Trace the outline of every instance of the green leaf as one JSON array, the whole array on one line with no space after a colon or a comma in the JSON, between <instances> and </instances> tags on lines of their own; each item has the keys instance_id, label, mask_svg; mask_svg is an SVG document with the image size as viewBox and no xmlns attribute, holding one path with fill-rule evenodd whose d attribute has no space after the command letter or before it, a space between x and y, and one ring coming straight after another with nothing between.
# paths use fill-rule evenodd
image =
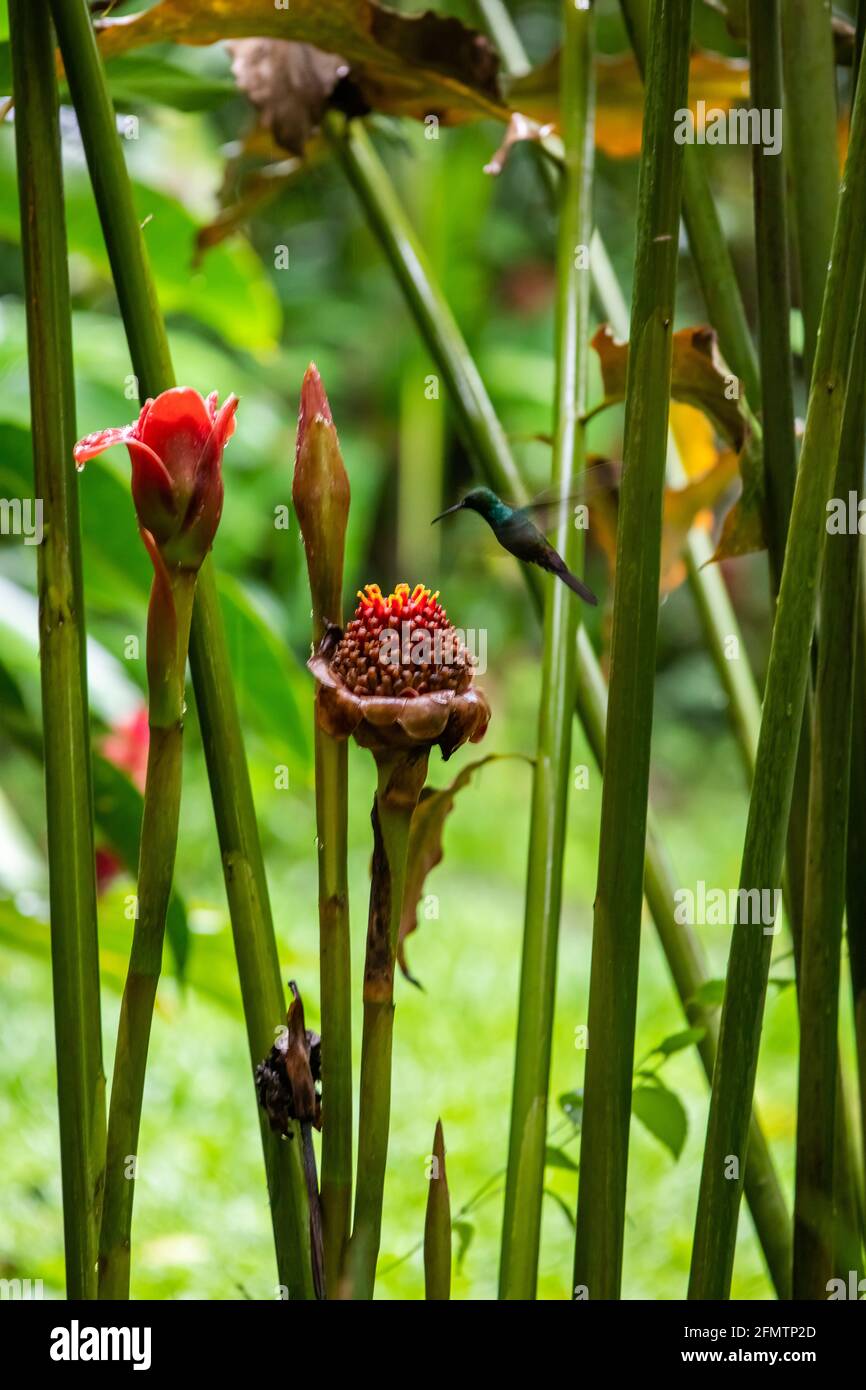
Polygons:
<instances>
[{"instance_id":1,"label":"green leaf","mask_svg":"<svg viewBox=\"0 0 866 1390\"><path fill-rule=\"evenodd\" d=\"M693 1004L703 1008L709 1009L720 1007L724 1001L725 980L721 978L707 981L686 1001L689 1005Z\"/></svg>"},{"instance_id":2,"label":"green leaf","mask_svg":"<svg viewBox=\"0 0 866 1390\"><path fill-rule=\"evenodd\" d=\"M699 1026L683 1030L666 1038L650 1051L649 1056L660 1054L665 1058L692 1046L703 1040L706 1035L706 1029Z\"/></svg>"},{"instance_id":3,"label":"green leaf","mask_svg":"<svg viewBox=\"0 0 866 1390\"><path fill-rule=\"evenodd\" d=\"M460 1219L453 1222L452 1229L457 1238L456 1265L457 1274L461 1273L464 1261L475 1234L475 1228L472 1223L464 1219Z\"/></svg>"},{"instance_id":4,"label":"green leaf","mask_svg":"<svg viewBox=\"0 0 866 1390\"><path fill-rule=\"evenodd\" d=\"M216 247L198 269L192 268L198 224L179 202L156 189L138 182L133 184L133 193L162 308L166 314L187 314L216 331L230 345L260 355L275 349L281 327L281 311L276 292L265 273L261 261L247 242L240 239ZM70 251L84 257L108 283L111 273L97 212L86 175L70 170L65 181L67 229ZM0 236L14 244L20 241L16 183L9 139L0 141Z\"/></svg>"},{"instance_id":5,"label":"green leaf","mask_svg":"<svg viewBox=\"0 0 866 1390\"><path fill-rule=\"evenodd\" d=\"M635 1088L632 1094L632 1113L638 1118L654 1137L669 1149L675 1159L679 1158L685 1142L688 1127L685 1109L676 1094L657 1081L651 1085L641 1085Z\"/></svg>"},{"instance_id":6,"label":"green leaf","mask_svg":"<svg viewBox=\"0 0 866 1390\"><path fill-rule=\"evenodd\" d=\"M556 1206L560 1209L572 1231L574 1230L576 1223L576 1219L574 1214L561 1195L546 1186L543 1190L543 1195L553 1201Z\"/></svg>"},{"instance_id":7,"label":"green leaf","mask_svg":"<svg viewBox=\"0 0 866 1390\"><path fill-rule=\"evenodd\" d=\"M579 1172L578 1165L574 1161L566 1152L557 1146L547 1145L545 1149L545 1167L552 1167L574 1172Z\"/></svg>"},{"instance_id":8,"label":"green leaf","mask_svg":"<svg viewBox=\"0 0 866 1390\"><path fill-rule=\"evenodd\" d=\"M578 1091L571 1091L558 1096L558 1103L563 1112L577 1130L581 1127L583 1111L583 1093Z\"/></svg>"},{"instance_id":9,"label":"green leaf","mask_svg":"<svg viewBox=\"0 0 866 1390\"><path fill-rule=\"evenodd\" d=\"M240 583L223 572L218 578L219 592L242 725L251 719L267 738L278 757L288 754L307 764L309 754L309 719L302 717L301 709L310 709L313 696L313 685L307 674L294 660L263 614Z\"/></svg>"}]
</instances>

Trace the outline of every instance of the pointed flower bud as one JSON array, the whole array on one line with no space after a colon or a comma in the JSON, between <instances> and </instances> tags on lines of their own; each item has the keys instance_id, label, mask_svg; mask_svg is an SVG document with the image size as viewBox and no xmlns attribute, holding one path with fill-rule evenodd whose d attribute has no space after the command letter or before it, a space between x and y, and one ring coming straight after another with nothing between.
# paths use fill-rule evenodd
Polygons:
<instances>
[{"instance_id":1,"label":"pointed flower bud","mask_svg":"<svg viewBox=\"0 0 866 1390\"><path fill-rule=\"evenodd\" d=\"M463 743L482 740L491 714L484 693L474 685L473 661L435 594L419 583L413 590L404 582L386 597L376 584L367 585L345 633L335 627L329 628L308 664L319 683L317 709L319 724L336 738L354 736L359 744L376 752L385 748L409 750L439 746L445 760Z\"/></svg>"},{"instance_id":2,"label":"pointed flower bud","mask_svg":"<svg viewBox=\"0 0 866 1390\"><path fill-rule=\"evenodd\" d=\"M350 489L328 400L317 369L312 363L307 369L301 391L292 497L304 542L312 597L315 637L320 639L327 625L341 622L344 547L350 500Z\"/></svg>"},{"instance_id":3,"label":"pointed flower bud","mask_svg":"<svg viewBox=\"0 0 866 1390\"><path fill-rule=\"evenodd\" d=\"M149 534L167 567L197 571L209 552L219 523L223 504L222 457L224 447L234 430L238 399L231 394L219 410L216 391L205 399L192 388L177 387L146 401L136 422L124 428L111 428L89 435L75 444L74 457L78 467L117 443L126 443L132 464L132 491L140 528Z\"/></svg>"}]
</instances>

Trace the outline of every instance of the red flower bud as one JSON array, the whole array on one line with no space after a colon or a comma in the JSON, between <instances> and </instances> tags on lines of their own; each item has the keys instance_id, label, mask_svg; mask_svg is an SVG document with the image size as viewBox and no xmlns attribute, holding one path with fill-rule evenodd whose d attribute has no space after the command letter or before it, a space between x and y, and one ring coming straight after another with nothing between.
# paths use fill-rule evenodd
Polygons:
<instances>
[{"instance_id":1,"label":"red flower bud","mask_svg":"<svg viewBox=\"0 0 866 1390\"><path fill-rule=\"evenodd\" d=\"M210 549L220 520L223 498L221 464L224 447L234 430L238 399L231 394L218 411L216 391L204 400L196 390L179 386L146 401L136 422L124 428L111 428L86 436L73 448L77 467L119 442L127 444L132 464L132 492L140 527L151 535L167 566L198 570Z\"/></svg>"}]
</instances>

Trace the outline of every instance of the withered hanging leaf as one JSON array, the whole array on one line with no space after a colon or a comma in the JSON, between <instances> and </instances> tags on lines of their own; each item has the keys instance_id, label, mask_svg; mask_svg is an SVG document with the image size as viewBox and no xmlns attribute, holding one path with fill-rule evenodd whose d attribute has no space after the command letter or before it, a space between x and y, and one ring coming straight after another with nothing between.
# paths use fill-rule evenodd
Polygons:
<instances>
[{"instance_id":1,"label":"withered hanging leaf","mask_svg":"<svg viewBox=\"0 0 866 1390\"><path fill-rule=\"evenodd\" d=\"M767 546L763 520L765 502L763 464L760 447L754 437L739 459L742 484L741 494L725 518L717 548L708 564L765 550Z\"/></svg>"},{"instance_id":2,"label":"withered hanging leaf","mask_svg":"<svg viewBox=\"0 0 866 1390\"><path fill-rule=\"evenodd\" d=\"M597 99L595 145L606 155L616 158L637 158L641 149L644 102L643 83L633 54L629 51L616 56L600 55L596 63ZM690 60L689 100L694 113L699 99L709 106L726 111L748 96L748 65L744 61L706 52L696 52ZM560 55L558 49L543 64L507 84L508 104L541 124L558 123Z\"/></svg>"},{"instance_id":3,"label":"withered hanging leaf","mask_svg":"<svg viewBox=\"0 0 866 1390\"><path fill-rule=\"evenodd\" d=\"M738 474L738 456L730 449L720 453L716 451L714 461L704 473L681 487L666 487L663 496L662 542L660 568L660 594L664 596L676 589L686 578L685 564L682 557L689 531L695 526L711 529L714 519L713 509L731 487ZM618 505L616 493L600 491L590 503L593 536L605 553L611 575L615 576Z\"/></svg>"},{"instance_id":4,"label":"withered hanging leaf","mask_svg":"<svg viewBox=\"0 0 866 1390\"><path fill-rule=\"evenodd\" d=\"M712 420L720 434L739 452L746 440L749 429L739 401L741 388L737 378L727 372L718 351L716 334L709 326L679 330L673 336L671 394L674 399L699 408ZM591 344L599 356L605 395L604 400L589 413L594 413L625 399L628 352L628 343L616 339L610 326L604 323L596 332Z\"/></svg>"},{"instance_id":5,"label":"withered hanging leaf","mask_svg":"<svg viewBox=\"0 0 866 1390\"><path fill-rule=\"evenodd\" d=\"M423 894L427 875L443 858L442 836L446 820L454 806L456 794L468 784L475 772L486 764L500 760L508 755L492 754L466 765L447 787L438 789L427 786L423 789L412 818L408 847L407 872L398 944L398 960L403 974L414 984L420 984L409 971L405 954L405 939L418 928L417 910Z\"/></svg>"},{"instance_id":6,"label":"withered hanging leaf","mask_svg":"<svg viewBox=\"0 0 866 1390\"><path fill-rule=\"evenodd\" d=\"M289 1134L291 1122L310 1123L321 1129L321 1102L317 1087L321 1075L320 1058L321 1043L318 1035L305 1027L303 1003L295 982L290 980L289 986L292 997L287 1016L286 1027L281 1029L269 1054L255 1069L255 1079L259 1103L268 1115L271 1129L285 1136Z\"/></svg>"},{"instance_id":7,"label":"withered hanging leaf","mask_svg":"<svg viewBox=\"0 0 866 1390\"><path fill-rule=\"evenodd\" d=\"M265 130L270 132L278 145L291 153L300 155L310 137L319 124L335 87L347 68L343 58L318 50L308 44L261 38L232 40L227 46L232 56L232 70L238 85L258 110Z\"/></svg>"},{"instance_id":8,"label":"withered hanging leaf","mask_svg":"<svg viewBox=\"0 0 866 1390\"><path fill-rule=\"evenodd\" d=\"M105 59L147 44L173 42L203 46L226 39L276 39L309 44L327 54L342 55L360 92L372 108L421 118L434 113L443 121L485 116L508 117L499 87L497 56L487 39L458 20L431 12L406 16L370 0L294 0L286 7L274 5L274 0L161 0L149 9L133 16L102 20L96 25L100 49Z\"/></svg>"}]
</instances>

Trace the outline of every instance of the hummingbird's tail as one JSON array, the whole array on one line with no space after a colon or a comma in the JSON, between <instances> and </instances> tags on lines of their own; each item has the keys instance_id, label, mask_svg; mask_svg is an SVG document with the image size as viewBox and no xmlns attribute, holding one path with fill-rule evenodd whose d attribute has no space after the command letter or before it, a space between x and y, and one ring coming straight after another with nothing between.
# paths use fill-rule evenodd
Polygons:
<instances>
[{"instance_id":1,"label":"hummingbird's tail","mask_svg":"<svg viewBox=\"0 0 866 1390\"><path fill-rule=\"evenodd\" d=\"M569 588L592 606L597 606L598 600L596 596L586 584L563 564L562 571L557 571L558 575Z\"/></svg>"},{"instance_id":2,"label":"hummingbird's tail","mask_svg":"<svg viewBox=\"0 0 866 1390\"><path fill-rule=\"evenodd\" d=\"M549 545L544 555L537 563L557 576L574 592L592 606L597 606L598 599L589 587L567 567L561 556Z\"/></svg>"}]
</instances>

